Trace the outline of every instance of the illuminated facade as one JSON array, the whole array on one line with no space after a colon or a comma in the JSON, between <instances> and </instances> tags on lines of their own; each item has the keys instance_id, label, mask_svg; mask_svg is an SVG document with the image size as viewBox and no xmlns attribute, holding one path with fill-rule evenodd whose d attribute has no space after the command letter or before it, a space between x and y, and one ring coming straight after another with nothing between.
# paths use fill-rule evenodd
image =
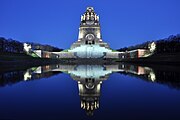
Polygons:
<instances>
[{"instance_id":1,"label":"illuminated facade","mask_svg":"<svg viewBox=\"0 0 180 120\"><path fill-rule=\"evenodd\" d=\"M87 7L87 9L85 13L81 16L81 20L79 29L79 33L78 40L74 43L72 45L69 51L67 52L73 52L77 59L78 58L103 58L106 54L108 52L113 52L110 49L108 44L102 41L101 32L100 28L99 17L94 11L93 7Z\"/></svg>"},{"instance_id":2,"label":"illuminated facade","mask_svg":"<svg viewBox=\"0 0 180 120\"><path fill-rule=\"evenodd\" d=\"M80 22L79 32L78 41L75 42L71 47L72 49L78 47L80 47L82 45L86 45L86 47L90 47L94 45L99 45L97 46L102 47L109 48L109 45L106 43L102 41L101 32L100 28L99 17L94 11L93 7L87 7L87 9L85 13L81 16L81 24Z\"/></svg>"},{"instance_id":3,"label":"illuminated facade","mask_svg":"<svg viewBox=\"0 0 180 120\"><path fill-rule=\"evenodd\" d=\"M118 58L116 59L133 58L147 57L151 55L152 55L156 47L156 45L154 42L150 45L148 49L137 49L129 51L121 52L110 49L109 45L107 43L103 42L101 32L99 17L95 12L93 7L87 7L86 12L82 15L81 16L81 20L79 30L78 40L71 45L70 49L65 50L60 52L51 52L39 50L31 50L31 53L35 54L37 57L50 58L67 58L69 59L74 58L72 59L81 58L96 58L107 59L111 59ZM24 50L29 52L31 46L28 46L26 43L24 46Z\"/></svg>"},{"instance_id":4,"label":"illuminated facade","mask_svg":"<svg viewBox=\"0 0 180 120\"><path fill-rule=\"evenodd\" d=\"M146 57L150 55L154 52L154 47L153 45L153 50L151 46L149 49L151 48L151 52L150 50L142 49L138 49L130 51L123 52L113 51L109 46L107 43L103 42L101 32L99 17L95 12L93 7L87 7L87 8L86 12L82 15L81 16L81 20L79 30L78 40L71 45L70 49L69 49L65 52L60 52L59 55L60 58L101 58L110 59L117 58L121 59L128 58L135 58Z\"/></svg>"}]
</instances>

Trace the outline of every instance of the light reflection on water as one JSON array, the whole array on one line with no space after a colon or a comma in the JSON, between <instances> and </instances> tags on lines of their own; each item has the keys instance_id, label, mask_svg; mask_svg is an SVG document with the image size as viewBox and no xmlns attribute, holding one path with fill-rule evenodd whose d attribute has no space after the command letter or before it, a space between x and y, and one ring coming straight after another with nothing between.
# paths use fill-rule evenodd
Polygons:
<instances>
[{"instance_id":1,"label":"light reflection on water","mask_svg":"<svg viewBox=\"0 0 180 120\"><path fill-rule=\"evenodd\" d=\"M95 65L81 64L74 64L70 65L64 64L50 65L35 67L30 68L26 70L14 71L3 73L0 74L0 96L4 95L7 93L9 97L16 96L20 93L18 85L26 90L27 85L33 88L37 82L40 88L33 90L35 94L40 96L38 98L40 102L34 102L37 104L41 102L43 97L47 98L51 97L57 99L58 99L62 102L70 101L70 99L63 100L63 96L56 97L54 96L52 97L51 94L57 95L60 89L66 93L67 88L62 87L58 89L58 85L55 80L59 79L58 83L62 85L59 86L69 86L64 76L69 75L77 83L78 89L76 88L73 90L79 93L80 101L79 104L80 112L81 110L85 111L87 116L92 116L91 118L101 118L106 116L104 112L98 114L98 109L102 110L105 107L101 106L101 100L103 104L105 100L104 96L115 96L112 94L116 94L119 97L124 95L124 93L127 95L129 94L131 99L141 98L143 96L147 96L146 90L148 85L151 86L149 89L160 94L174 94L173 98L170 100L169 99L163 100L166 104L174 99L180 100L179 92L180 84L180 74L179 70L177 66L156 66L152 65L148 67L136 65L119 63L112 64ZM6 119L7 118L19 119L23 118L23 115L19 117L10 114L6 115L9 111L11 114L11 105L5 100L9 99L5 97L0 100L0 105L9 107L1 111L0 118ZM112 98L118 106L124 104L121 106L123 109L123 105L129 105L136 106L137 103L126 103L125 100L129 101L128 97L118 102L116 98ZM46 118L47 113L42 115L43 112L37 115L31 111L28 112L33 114L30 116L33 118ZM69 105L62 105L66 114L67 108L71 108L73 112L73 110L71 107L78 104L74 104L73 105L72 101L79 101L77 98L71 101ZM152 83L158 85L162 85L166 87L165 91L157 91L162 88L162 86L157 86L157 88L152 88ZM57 89L57 91L53 91L53 93L45 94L40 90L43 89L47 92L47 89ZM122 88L129 89L123 93L120 91L114 89L111 85L120 87L119 90ZM117 112L117 109L110 108L112 113L109 113L108 117L112 118L116 116L112 114ZM109 89L110 87L112 93L104 95L100 100L101 95L99 94L104 90L105 92L110 91ZM53 118L68 117L68 115L63 115L54 114ZM134 114L133 112L131 113L124 108L124 115L130 114ZM138 107L142 109L143 103L138 103ZM132 119L133 117L124 116L124 118L122 114L122 118ZM140 87L138 80L148 81L146 82L142 82ZM176 113L179 105L178 101L174 113ZM113 84L113 79L118 79L119 81ZM33 96L29 95L28 98L34 100L35 100ZM17 90L17 92L14 96L12 91ZM144 90L139 92L140 88L146 88ZM84 113L78 113L78 118ZM60 78L65 79L61 84ZM137 118L142 118L146 117L146 112L144 117L140 115L141 116ZM103 83L105 83L106 86L103 90ZM29 101L29 104L34 105L32 101ZM51 111L58 112L57 108ZM17 100L22 98L21 97L17 98L13 98ZM138 91L138 93L131 91L132 90ZM51 87L47 88L46 87L51 84ZM78 93L73 92L69 94L72 95L72 93L76 94ZM107 103L103 106L111 105ZM160 112L159 117L163 117ZM106 83L107 79L109 81L107 85ZM132 93L138 95L135 97ZM151 104L154 102L147 101ZM26 81L34 81L33 83ZM32 92L30 88L27 90ZM37 93L40 91L41 95ZM26 94L24 91L22 95ZM15 111L19 110L17 107ZM128 86L126 84L128 80ZM44 84L48 84L45 87ZM135 87L139 86L139 89ZM70 119L73 116L69 116ZM58 104L57 100L55 103ZM74 88L76 86L73 84ZM69 90L73 88L72 86ZM50 119L53 117L51 115ZM172 117L171 115L167 117ZM150 82L151 84L146 83ZM110 85L109 88L107 86ZM52 92L51 90L48 92ZM51 100L48 102L52 102ZM124 103L120 102L124 101ZM145 110L148 108L144 108ZM159 115L155 115L156 117ZM61 97L62 99L58 98ZM13 103L9 102L14 105ZM21 106L21 104L18 105Z\"/></svg>"}]
</instances>

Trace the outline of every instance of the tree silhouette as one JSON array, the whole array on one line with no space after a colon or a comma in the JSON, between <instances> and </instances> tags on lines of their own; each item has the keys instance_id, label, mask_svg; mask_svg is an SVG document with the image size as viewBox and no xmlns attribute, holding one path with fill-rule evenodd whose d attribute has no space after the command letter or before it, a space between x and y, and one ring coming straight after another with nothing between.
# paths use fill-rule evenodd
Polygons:
<instances>
[{"instance_id":1,"label":"tree silhouette","mask_svg":"<svg viewBox=\"0 0 180 120\"><path fill-rule=\"evenodd\" d=\"M4 52L15 53L24 53L23 48L23 43L16 40L10 39L6 39L2 37L0 37L0 52ZM29 43L32 47L32 49L36 50L40 50L52 52L59 52L63 50L64 49L59 49L59 48L48 45L43 45L38 43L28 42L28 45Z\"/></svg>"},{"instance_id":2,"label":"tree silhouette","mask_svg":"<svg viewBox=\"0 0 180 120\"><path fill-rule=\"evenodd\" d=\"M173 54L174 53L180 52L180 34L176 34L178 35L172 35L167 38L162 39L158 40L155 41L155 40L145 42L141 44L136 45L128 47L123 47L125 48L118 49L118 51L124 51L124 52L128 50L128 51L136 49L148 49L149 42L150 43L155 42L156 44L156 49L155 53L158 54L169 53Z\"/></svg>"}]
</instances>

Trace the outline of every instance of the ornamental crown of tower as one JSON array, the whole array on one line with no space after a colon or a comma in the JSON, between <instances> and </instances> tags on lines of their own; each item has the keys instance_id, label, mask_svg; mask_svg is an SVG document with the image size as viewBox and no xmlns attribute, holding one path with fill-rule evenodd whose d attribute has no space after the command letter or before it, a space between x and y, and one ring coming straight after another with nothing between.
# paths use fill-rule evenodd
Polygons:
<instances>
[{"instance_id":1,"label":"ornamental crown of tower","mask_svg":"<svg viewBox=\"0 0 180 120\"><path fill-rule=\"evenodd\" d=\"M94 12L94 8L92 7L87 7L87 8L86 12L82 15L81 16L81 25L80 23L81 26L86 25L97 25L95 26L99 25L99 16Z\"/></svg>"}]
</instances>

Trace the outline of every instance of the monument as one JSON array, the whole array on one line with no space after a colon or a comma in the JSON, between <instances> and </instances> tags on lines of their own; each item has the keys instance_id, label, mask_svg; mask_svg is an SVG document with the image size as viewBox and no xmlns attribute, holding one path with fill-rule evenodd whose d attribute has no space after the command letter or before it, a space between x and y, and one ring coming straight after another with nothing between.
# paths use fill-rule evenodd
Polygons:
<instances>
[{"instance_id":1,"label":"monument","mask_svg":"<svg viewBox=\"0 0 180 120\"><path fill-rule=\"evenodd\" d=\"M81 21L79 29L79 32L78 41L74 43L73 44L71 47L72 49L78 47L80 47L82 45L86 45L86 47L92 46L93 47L95 45L99 45L100 47L104 47L109 49L109 45L108 44L103 42L101 36L101 32L100 28L99 17L94 11L93 7L87 7L87 9L85 13L81 16Z\"/></svg>"},{"instance_id":2,"label":"monument","mask_svg":"<svg viewBox=\"0 0 180 120\"><path fill-rule=\"evenodd\" d=\"M29 45L25 43L24 46L24 51L34 57L48 58L52 58L79 59L85 59L89 61L89 60L96 59L97 62L97 59L111 59L111 60L115 58L120 60L123 59L136 58L147 57L153 54L156 48L156 44L154 42L150 43L148 49L136 49L124 51L118 52L120 51L112 50L109 46L109 45L102 40L101 29L100 24L99 17L95 12L93 7L87 7L86 11L81 17L80 25L79 30L78 40L73 43L70 48L60 52L53 52L45 51L37 49L32 50L31 45Z\"/></svg>"},{"instance_id":3,"label":"monument","mask_svg":"<svg viewBox=\"0 0 180 120\"><path fill-rule=\"evenodd\" d=\"M101 34L101 30L100 26L99 17L95 12L93 7L87 7L87 8L86 12L82 15L81 16L81 20L79 30L78 40L71 45L70 49L69 49L65 52L61 52L60 57L61 58L65 57L68 58L105 58L106 55L110 53L113 53L113 51L112 51L107 43L103 42Z\"/></svg>"}]
</instances>

